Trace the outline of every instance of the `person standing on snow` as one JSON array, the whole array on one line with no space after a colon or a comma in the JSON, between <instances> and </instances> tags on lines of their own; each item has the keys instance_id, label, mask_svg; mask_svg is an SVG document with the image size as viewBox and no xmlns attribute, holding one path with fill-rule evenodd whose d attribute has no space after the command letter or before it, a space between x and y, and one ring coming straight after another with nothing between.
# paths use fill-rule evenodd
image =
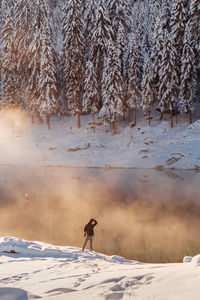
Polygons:
<instances>
[{"instance_id":1,"label":"person standing on snow","mask_svg":"<svg viewBox=\"0 0 200 300\"><path fill-rule=\"evenodd\" d=\"M85 248L88 241L90 241L90 251L92 251L92 247L94 232L94 228L97 224L97 221L94 219L90 219L89 223L85 225L84 230L84 234L85 240L82 250L83 252Z\"/></svg>"}]
</instances>

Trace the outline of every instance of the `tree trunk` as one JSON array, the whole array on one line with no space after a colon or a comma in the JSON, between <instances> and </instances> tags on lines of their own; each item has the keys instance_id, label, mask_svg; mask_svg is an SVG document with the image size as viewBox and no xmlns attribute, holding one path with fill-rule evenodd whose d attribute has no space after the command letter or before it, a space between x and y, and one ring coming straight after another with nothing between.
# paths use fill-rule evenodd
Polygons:
<instances>
[{"instance_id":1,"label":"tree trunk","mask_svg":"<svg viewBox=\"0 0 200 300\"><path fill-rule=\"evenodd\" d=\"M128 118L129 124L131 121L131 111L132 110L128 109Z\"/></svg>"},{"instance_id":2,"label":"tree trunk","mask_svg":"<svg viewBox=\"0 0 200 300\"><path fill-rule=\"evenodd\" d=\"M25 116L23 111L20 107L20 114L21 126L25 125L24 124Z\"/></svg>"},{"instance_id":3,"label":"tree trunk","mask_svg":"<svg viewBox=\"0 0 200 300\"><path fill-rule=\"evenodd\" d=\"M125 121L126 121L126 112L123 112L123 115L122 120Z\"/></svg>"},{"instance_id":4,"label":"tree trunk","mask_svg":"<svg viewBox=\"0 0 200 300\"><path fill-rule=\"evenodd\" d=\"M176 121L176 125L178 122L178 111L177 102L175 105L175 111Z\"/></svg>"},{"instance_id":5,"label":"tree trunk","mask_svg":"<svg viewBox=\"0 0 200 300\"><path fill-rule=\"evenodd\" d=\"M78 121L78 127L80 130L81 126L81 113L79 112L77 113Z\"/></svg>"},{"instance_id":6,"label":"tree trunk","mask_svg":"<svg viewBox=\"0 0 200 300\"><path fill-rule=\"evenodd\" d=\"M95 133L95 117L93 112L93 133Z\"/></svg>"},{"instance_id":7,"label":"tree trunk","mask_svg":"<svg viewBox=\"0 0 200 300\"><path fill-rule=\"evenodd\" d=\"M15 124L14 115L12 111L11 116L11 127L14 128L15 126Z\"/></svg>"},{"instance_id":8,"label":"tree trunk","mask_svg":"<svg viewBox=\"0 0 200 300\"><path fill-rule=\"evenodd\" d=\"M31 115L32 124L34 124L34 115Z\"/></svg>"},{"instance_id":9,"label":"tree trunk","mask_svg":"<svg viewBox=\"0 0 200 300\"><path fill-rule=\"evenodd\" d=\"M134 122L136 126L136 115L137 109L135 107L134 112Z\"/></svg>"},{"instance_id":10,"label":"tree trunk","mask_svg":"<svg viewBox=\"0 0 200 300\"><path fill-rule=\"evenodd\" d=\"M163 112L161 110L160 115L160 121L162 121L163 117Z\"/></svg>"},{"instance_id":11,"label":"tree trunk","mask_svg":"<svg viewBox=\"0 0 200 300\"><path fill-rule=\"evenodd\" d=\"M171 110L171 128L173 128L173 110Z\"/></svg>"},{"instance_id":12,"label":"tree trunk","mask_svg":"<svg viewBox=\"0 0 200 300\"><path fill-rule=\"evenodd\" d=\"M48 130L52 129L50 127L50 117L51 116L47 115L47 120Z\"/></svg>"},{"instance_id":13,"label":"tree trunk","mask_svg":"<svg viewBox=\"0 0 200 300\"><path fill-rule=\"evenodd\" d=\"M151 111L149 109L148 113L149 119L149 125L150 127L150 123L151 117L150 119L151 115Z\"/></svg>"},{"instance_id":14,"label":"tree trunk","mask_svg":"<svg viewBox=\"0 0 200 300\"><path fill-rule=\"evenodd\" d=\"M112 130L112 122L110 122L110 133Z\"/></svg>"},{"instance_id":15,"label":"tree trunk","mask_svg":"<svg viewBox=\"0 0 200 300\"><path fill-rule=\"evenodd\" d=\"M40 115L39 114L38 112L37 115L40 125L41 124L43 124L43 121Z\"/></svg>"},{"instance_id":16,"label":"tree trunk","mask_svg":"<svg viewBox=\"0 0 200 300\"><path fill-rule=\"evenodd\" d=\"M192 124L192 111L190 110L189 112L190 124Z\"/></svg>"},{"instance_id":17,"label":"tree trunk","mask_svg":"<svg viewBox=\"0 0 200 300\"><path fill-rule=\"evenodd\" d=\"M116 121L112 122L113 131L115 131L116 127L116 122L114 122Z\"/></svg>"}]
</instances>

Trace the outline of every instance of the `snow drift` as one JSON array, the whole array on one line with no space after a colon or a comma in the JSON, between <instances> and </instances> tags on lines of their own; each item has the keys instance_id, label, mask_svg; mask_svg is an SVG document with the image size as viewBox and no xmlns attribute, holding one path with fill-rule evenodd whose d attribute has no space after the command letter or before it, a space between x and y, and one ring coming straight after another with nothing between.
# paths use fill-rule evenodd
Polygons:
<instances>
[{"instance_id":1,"label":"snow drift","mask_svg":"<svg viewBox=\"0 0 200 300\"><path fill-rule=\"evenodd\" d=\"M8 236L0 238L0 257L1 265L0 288L0 294L1 300L23 300L40 298L45 299L59 300L70 299L79 300L80 298L89 300L104 299L109 300L113 299L160 300L172 300L176 299L185 300L199 300L199 272L200 254L190 260L184 258L184 261L191 261L194 263L158 264L146 264L135 261L128 260L122 257L116 256L107 256L99 253L86 251L82 252L80 248L65 246L60 247L40 242L30 241ZM14 251L19 253L10 253Z\"/></svg>"}]
</instances>

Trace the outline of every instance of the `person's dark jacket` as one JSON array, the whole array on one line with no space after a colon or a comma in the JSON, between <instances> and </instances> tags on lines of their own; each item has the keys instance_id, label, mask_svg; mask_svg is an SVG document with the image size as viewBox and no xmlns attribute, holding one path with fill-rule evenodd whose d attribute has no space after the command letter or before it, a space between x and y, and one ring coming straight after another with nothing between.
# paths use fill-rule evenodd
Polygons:
<instances>
[{"instance_id":1,"label":"person's dark jacket","mask_svg":"<svg viewBox=\"0 0 200 300\"><path fill-rule=\"evenodd\" d=\"M97 221L95 219L91 219L91 221L87 224L85 225L84 230L84 234L85 232L84 236L93 236L94 234L94 230L93 230L96 225L97 225Z\"/></svg>"}]
</instances>

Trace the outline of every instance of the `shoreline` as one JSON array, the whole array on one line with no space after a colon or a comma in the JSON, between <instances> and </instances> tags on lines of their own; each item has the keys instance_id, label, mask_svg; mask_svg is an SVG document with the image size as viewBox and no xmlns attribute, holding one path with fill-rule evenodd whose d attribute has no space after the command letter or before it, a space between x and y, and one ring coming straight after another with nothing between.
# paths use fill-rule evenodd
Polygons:
<instances>
[{"instance_id":1,"label":"shoreline","mask_svg":"<svg viewBox=\"0 0 200 300\"><path fill-rule=\"evenodd\" d=\"M48 165L43 164L39 165L35 164L30 164L10 163L6 163L4 164L0 163L0 167L9 167L13 166L26 167L34 167L53 168L62 168L81 169L92 169L117 170L154 170L159 171L161 172L166 170L181 171L191 171L200 172L200 169L196 168L186 168L166 167L162 165L160 165L153 167L146 168L142 167L127 167L107 166L76 166L57 164L46 164Z\"/></svg>"}]
</instances>

